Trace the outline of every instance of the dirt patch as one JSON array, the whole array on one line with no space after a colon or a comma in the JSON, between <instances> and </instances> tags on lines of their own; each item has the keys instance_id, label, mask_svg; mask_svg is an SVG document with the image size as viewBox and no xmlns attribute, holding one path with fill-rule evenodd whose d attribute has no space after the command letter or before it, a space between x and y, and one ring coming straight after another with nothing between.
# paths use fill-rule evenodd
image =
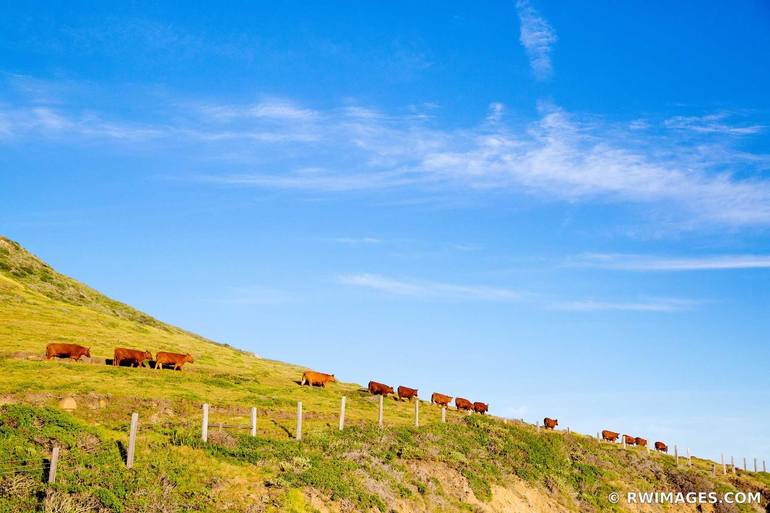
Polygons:
<instances>
[{"instance_id":1,"label":"dirt patch","mask_svg":"<svg viewBox=\"0 0 770 513\"><path fill-rule=\"evenodd\" d=\"M470 505L473 511L481 513L569 513L569 509L559 504L544 491L538 489L518 479L513 478L506 486L492 485L492 498L488 503L478 500L469 485L467 479L455 470L442 463L421 461L409 463L410 470L422 481L428 483L438 483L438 486L431 486L431 495L430 500L438 510L450 509L446 503L446 497ZM422 509L410 509L411 504L403 504L404 508L397 511L410 512L422 511Z\"/></svg>"}]
</instances>

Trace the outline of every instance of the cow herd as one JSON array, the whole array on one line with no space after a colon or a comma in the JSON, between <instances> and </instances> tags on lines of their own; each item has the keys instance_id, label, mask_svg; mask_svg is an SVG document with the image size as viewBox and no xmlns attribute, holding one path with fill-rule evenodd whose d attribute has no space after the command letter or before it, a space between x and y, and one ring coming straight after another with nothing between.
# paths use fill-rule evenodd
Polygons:
<instances>
[{"instance_id":1,"label":"cow herd","mask_svg":"<svg viewBox=\"0 0 770 513\"><path fill-rule=\"evenodd\" d=\"M120 366L125 363L132 367L143 367L146 361L149 365L153 360L153 355L148 351L124 348L115 348L112 361L112 366ZM74 361L80 360L83 356L91 358L90 348L75 344L59 343L49 343L46 348L46 359L50 360L55 357L64 358L68 358ZM181 370L185 363L193 363L193 358L189 353L183 354L160 351L156 353L154 360L154 369L162 369L164 365L172 365L175 370Z\"/></svg>"},{"instance_id":2,"label":"cow herd","mask_svg":"<svg viewBox=\"0 0 770 513\"><path fill-rule=\"evenodd\" d=\"M411 401L412 398L418 398L418 389L403 386L399 386L395 391L391 386L374 381L369 381L367 388L368 392L373 395L380 395L384 396L393 395L397 395L398 400L402 400ZM319 386L324 387L326 383L332 382L336 382L335 375L312 371L305 371L300 382L301 385ZM474 412L482 414L488 412L488 404L480 402L472 402L466 399L459 397L455 397L456 410ZM453 397L434 392L431 396L431 404L435 404L443 407L449 405Z\"/></svg>"},{"instance_id":3,"label":"cow herd","mask_svg":"<svg viewBox=\"0 0 770 513\"><path fill-rule=\"evenodd\" d=\"M91 358L90 348L75 344L51 343L46 346L46 359L50 360L55 357L67 358L78 362L83 356ZM153 355L148 351L124 348L114 348L112 366L120 366L125 363L132 367L143 367L145 362L153 362ZM397 395L398 400L410 401L414 398L418 398L418 390L410 387L400 386L395 391L391 386L371 380L366 388L370 394L383 396ZM183 354L160 351L156 353L154 360L154 369L162 369L164 365L173 365L174 370L181 370L185 363L193 363L193 358L189 353ZM304 371L299 385L319 386L323 387L328 383L337 381L335 375L312 371ZM455 407L459 410L484 414L488 412L488 403L475 402L459 397L454 397ZM453 397L435 392L431 396L431 404L448 407ZM622 439L625 445L647 447L647 439L623 434ZM615 443L621 438L620 433L604 429L601 433L602 440ZM546 417L543 422L544 428L553 430L558 424L558 420ZM655 450L668 453L668 448L665 443L656 440L654 446Z\"/></svg>"},{"instance_id":4,"label":"cow herd","mask_svg":"<svg viewBox=\"0 0 770 513\"><path fill-rule=\"evenodd\" d=\"M398 400L410 400L418 397L418 390L410 387L400 386L395 390L391 386L371 380L368 384L367 389L370 394L384 396L397 395ZM312 371L304 371L299 385L319 386L324 388L327 383L337 382L335 375ZM488 404L480 402L472 402L462 397L454 397L455 406L458 411L476 412L481 414L488 413ZM444 407L449 406L453 397L435 392L431 396L431 403ZM646 447L648 442L645 438L622 435L625 445ZM602 440L616 443L620 438L620 433L604 430L601 433ZM542 422L545 429L555 429L559 424L557 419L545 417ZM655 450L668 453L668 447L664 442L656 441L654 445Z\"/></svg>"},{"instance_id":5,"label":"cow herd","mask_svg":"<svg viewBox=\"0 0 770 513\"><path fill-rule=\"evenodd\" d=\"M646 439L639 437L635 437L624 434L622 436L622 440L625 445L632 446L646 447L648 443ZM621 439L620 433L615 432L608 430L603 430L601 433L602 440L614 443ZM664 442L656 441L654 445L655 450L666 453L668 452L668 447Z\"/></svg>"}]
</instances>

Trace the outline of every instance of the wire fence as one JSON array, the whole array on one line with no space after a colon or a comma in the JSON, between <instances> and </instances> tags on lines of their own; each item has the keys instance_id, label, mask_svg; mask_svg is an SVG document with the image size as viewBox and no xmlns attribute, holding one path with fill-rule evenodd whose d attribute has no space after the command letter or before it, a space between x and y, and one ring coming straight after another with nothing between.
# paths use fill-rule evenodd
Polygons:
<instances>
[{"instance_id":1,"label":"wire fence","mask_svg":"<svg viewBox=\"0 0 770 513\"><path fill-rule=\"evenodd\" d=\"M198 419L187 417L177 418L176 426L193 432L198 430L201 442L208 443L213 430L220 432L227 430L245 431L251 437L271 438L268 433L275 435L275 426L279 426L284 435L302 443L305 419L322 420L322 429L335 429L343 431L353 426L374 425L374 420L358 418L352 423L348 417L351 403L343 395L340 399L339 415L332 415L326 411L321 414L305 409L302 401L297 402L295 415L288 415L283 411L237 406L213 407L207 403L202 405ZM58 469L61 464L59 446L54 446L49 457L38 460L24 460L0 459L0 481L8 476L19 475L37 476L45 483L55 483ZM421 417L419 400L414 400L410 425L417 429L423 428L430 424L459 422L462 418L475 414L441 406L440 414L432 413L427 422L424 409ZM128 440L122 455L126 468L131 469L135 464L137 439L141 429L139 412L133 412L128 423ZM528 424L522 419L512 419L493 416L488 416L496 422L526 426L543 435L549 432L563 435L592 436L576 433L568 427L563 430L547 429L538 423ZM380 429L392 426L404 426L403 416L397 418L398 422L390 424L382 395L376 399L377 408L376 425ZM723 475L737 473L738 467L733 456L727 464L723 453L720 462L710 462L712 475L716 475L719 467ZM688 449L681 456L678 445L674 445L673 455L667 455L675 460L675 464L693 466L693 457ZM623 436L618 443L603 440L602 433L597 433L596 438L600 443L612 443L625 450L630 448ZM767 472L766 461L757 459L753 457L753 472ZM747 458L743 457L743 472L750 472ZM637 448L651 453L650 445ZM295 420L287 425L287 420Z\"/></svg>"}]
</instances>

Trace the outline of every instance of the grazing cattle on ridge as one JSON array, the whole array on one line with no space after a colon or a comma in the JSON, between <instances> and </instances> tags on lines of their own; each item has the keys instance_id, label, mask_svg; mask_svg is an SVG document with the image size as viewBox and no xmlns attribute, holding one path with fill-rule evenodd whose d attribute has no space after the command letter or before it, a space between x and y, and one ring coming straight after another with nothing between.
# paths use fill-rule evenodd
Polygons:
<instances>
[{"instance_id":1,"label":"grazing cattle on ridge","mask_svg":"<svg viewBox=\"0 0 770 513\"><path fill-rule=\"evenodd\" d=\"M49 343L46 348L46 359L50 360L54 357L68 358L74 361L78 361L81 357L85 356L90 358L90 348L89 348L75 344L61 343Z\"/></svg>"},{"instance_id":2,"label":"grazing cattle on ridge","mask_svg":"<svg viewBox=\"0 0 770 513\"><path fill-rule=\"evenodd\" d=\"M381 395L386 396L389 394L394 394L393 388L385 384L373 381L368 382L368 391L373 395Z\"/></svg>"},{"instance_id":3,"label":"grazing cattle on ridge","mask_svg":"<svg viewBox=\"0 0 770 513\"><path fill-rule=\"evenodd\" d=\"M473 405L473 410L478 413L483 415L484 413L488 412L488 404L480 402L474 402Z\"/></svg>"},{"instance_id":4,"label":"grazing cattle on ridge","mask_svg":"<svg viewBox=\"0 0 770 513\"><path fill-rule=\"evenodd\" d=\"M604 430L601 432L602 438L602 439L611 442L615 442L617 441L620 434L616 432L613 432L608 430Z\"/></svg>"},{"instance_id":5,"label":"grazing cattle on ridge","mask_svg":"<svg viewBox=\"0 0 770 513\"><path fill-rule=\"evenodd\" d=\"M623 439L626 445L628 445L632 446L636 444L636 438L628 435L623 435Z\"/></svg>"},{"instance_id":6,"label":"grazing cattle on ridge","mask_svg":"<svg viewBox=\"0 0 770 513\"><path fill-rule=\"evenodd\" d=\"M155 365L155 369L162 369L164 364L169 364L174 366L174 370L181 370L183 365L186 363L194 363L193 357L189 353L183 354L164 352L159 352L156 354Z\"/></svg>"},{"instance_id":7,"label":"grazing cattle on ridge","mask_svg":"<svg viewBox=\"0 0 770 513\"><path fill-rule=\"evenodd\" d=\"M126 361L130 362L131 366L144 367L144 362L152 360L152 355L149 351L145 351L123 348L115 348L112 363L113 366L120 366L122 362Z\"/></svg>"},{"instance_id":8,"label":"grazing cattle on ridge","mask_svg":"<svg viewBox=\"0 0 770 513\"><path fill-rule=\"evenodd\" d=\"M642 447L646 447L648 442L647 441L646 439L640 437L636 437L635 440L636 445Z\"/></svg>"},{"instance_id":9,"label":"grazing cattle on ridge","mask_svg":"<svg viewBox=\"0 0 770 513\"><path fill-rule=\"evenodd\" d=\"M418 390L411 388L403 386L399 386L397 389L399 399L403 399L410 400L417 397Z\"/></svg>"},{"instance_id":10,"label":"grazing cattle on ridge","mask_svg":"<svg viewBox=\"0 0 770 513\"><path fill-rule=\"evenodd\" d=\"M662 442L658 441L656 441L654 445L655 450L666 453L668 452L668 448L666 444Z\"/></svg>"},{"instance_id":11,"label":"grazing cattle on ridge","mask_svg":"<svg viewBox=\"0 0 770 513\"><path fill-rule=\"evenodd\" d=\"M434 392L431 396L431 404L436 404L442 406L448 406L452 399L452 397L439 393Z\"/></svg>"},{"instance_id":12,"label":"grazing cattle on ridge","mask_svg":"<svg viewBox=\"0 0 770 513\"><path fill-rule=\"evenodd\" d=\"M546 417L543 422L544 422L544 428L553 430L557 425L558 427L558 419L553 419Z\"/></svg>"},{"instance_id":13,"label":"grazing cattle on ridge","mask_svg":"<svg viewBox=\"0 0 770 513\"><path fill-rule=\"evenodd\" d=\"M300 384L303 385L307 384L310 386L318 386L325 387L325 383L335 382L337 381L334 374L330 374L318 372L310 371L305 371L302 376Z\"/></svg>"},{"instance_id":14,"label":"grazing cattle on ridge","mask_svg":"<svg viewBox=\"0 0 770 513\"><path fill-rule=\"evenodd\" d=\"M462 398L458 397L456 398L455 399L455 405L458 410L465 410L469 411L473 409L473 402L472 404L469 400Z\"/></svg>"}]
</instances>

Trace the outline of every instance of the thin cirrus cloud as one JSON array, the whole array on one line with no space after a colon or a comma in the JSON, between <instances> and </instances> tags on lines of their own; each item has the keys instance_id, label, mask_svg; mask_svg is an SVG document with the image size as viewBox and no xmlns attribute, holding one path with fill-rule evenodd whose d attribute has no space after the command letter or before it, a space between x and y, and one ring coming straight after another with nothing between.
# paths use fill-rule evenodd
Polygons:
<instances>
[{"instance_id":1,"label":"thin cirrus cloud","mask_svg":"<svg viewBox=\"0 0 770 513\"><path fill-rule=\"evenodd\" d=\"M316 109L288 99L271 98L247 105L202 103L166 106L173 111L161 121L111 119L107 114L59 105L0 105L0 142L24 145L30 141L53 140L71 147L81 141L102 140L106 151L113 145L126 144L156 152L168 145L177 157L181 146L191 149L178 159L184 166L183 178L208 185L318 193L397 192L407 190L426 197L441 197L465 191L502 191L560 202L647 205L650 213L665 212L667 225L688 228L723 226L742 227L770 225L770 182L763 171L770 166L770 157L736 145L763 130L763 124L743 123L724 113L702 117L626 123L610 122L595 116L573 114L553 105L541 104L539 117L529 121L511 121L502 103L491 103L487 116L474 125L452 128L441 126L432 107L425 116L419 109L400 114L384 113L368 107L347 105L341 108Z\"/></svg>"},{"instance_id":2,"label":"thin cirrus cloud","mask_svg":"<svg viewBox=\"0 0 770 513\"><path fill-rule=\"evenodd\" d=\"M473 285L462 285L438 282L404 280L377 274L362 273L358 274L345 274L338 276L338 282L344 285L367 289L390 295L436 301L448 300L457 301L482 301L506 303L511 302L523 302L543 309L581 312L619 311L648 313L671 313L691 310L701 302L692 300L672 298L655 298L632 301L602 301L591 299L572 300L568 301L550 300L507 288Z\"/></svg>"},{"instance_id":3,"label":"thin cirrus cloud","mask_svg":"<svg viewBox=\"0 0 770 513\"><path fill-rule=\"evenodd\" d=\"M703 134L721 134L737 136L752 135L757 134L765 129L765 125L752 124L736 126L728 122L729 114L725 112L721 112L700 116L674 116L664 121L665 126L669 128L680 130L690 131Z\"/></svg>"},{"instance_id":4,"label":"thin cirrus cloud","mask_svg":"<svg viewBox=\"0 0 770 513\"><path fill-rule=\"evenodd\" d=\"M581 312L618 311L635 312L662 313L670 313L691 310L699 303L695 301L671 298L658 298L654 299L627 302L623 301L614 302L591 300L583 300L562 302L558 302L550 305L551 309L557 310Z\"/></svg>"},{"instance_id":5,"label":"thin cirrus cloud","mask_svg":"<svg viewBox=\"0 0 770 513\"><path fill-rule=\"evenodd\" d=\"M568 265L574 266L633 271L697 271L720 270L758 269L770 269L770 255L719 255L695 257L681 257L647 256L627 254L607 254L593 253L578 256L572 259Z\"/></svg>"},{"instance_id":6,"label":"thin cirrus cloud","mask_svg":"<svg viewBox=\"0 0 770 513\"><path fill-rule=\"evenodd\" d=\"M539 80L549 79L553 72L551 60L552 47L558 40L556 33L549 23L537 11L528 0L518 0L516 5L520 23L520 41L527 53L534 76Z\"/></svg>"},{"instance_id":7,"label":"thin cirrus cloud","mask_svg":"<svg viewBox=\"0 0 770 513\"><path fill-rule=\"evenodd\" d=\"M304 108L289 100L280 98L270 98L253 104L237 106L232 105L206 104L199 106L201 112L210 118L222 120L230 120L234 118L260 118L276 120L306 121L315 119L319 113L312 109Z\"/></svg>"},{"instance_id":8,"label":"thin cirrus cloud","mask_svg":"<svg viewBox=\"0 0 770 513\"><path fill-rule=\"evenodd\" d=\"M520 292L505 288L474 285L463 285L424 281L407 281L376 274L362 273L360 274L346 274L338 277L339 282L346 285L364 288L399 296L406 296L416 298L452 300L476 300L506 302L519 300L522 296Z\"/></svg>"}]
</instances>

